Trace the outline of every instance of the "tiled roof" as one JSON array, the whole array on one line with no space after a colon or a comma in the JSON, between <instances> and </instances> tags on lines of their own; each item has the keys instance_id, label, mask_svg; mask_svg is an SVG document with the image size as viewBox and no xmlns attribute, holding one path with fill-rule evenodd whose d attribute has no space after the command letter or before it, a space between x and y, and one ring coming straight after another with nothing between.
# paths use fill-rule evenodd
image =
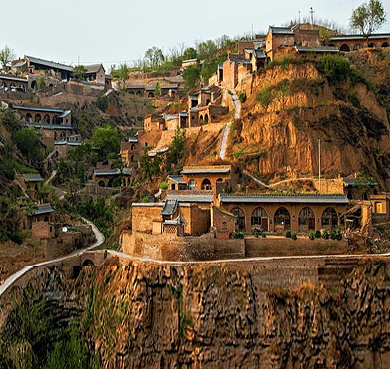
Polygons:
<instances>
[{"instance_id":1,"label":"tiled roof","mask_svg":"<svg viewBox=\"0 0 390 369\"><path fill-rule=\"evenodd\" d=\"M31 210L31 215L39 215L53 213L54 211L50 204L45 204L43 205L39 205L35 208Z\"/></svg>"},{"instance_id":2,"label":"tiled roof","mask_svg":"<svg viewBox=\"0 0 390 369\"><path fill-rule=\"evenodd\" d=\"M254 55L255 53L256 58L266 58L267 56L265 52L264 51L264 50L255 49L254 51L253 49Z\"/></svg>"},{"instance_id":3,"label":"tiled roof","mask_svg":"<svg viewBox=\"0 0 390 369\"><path fill-rule=\"evenodd\" d=\"M362 35L337 35L330 38L330 41L334 41L351 40L360 40L364 41L365 39L366 38ZM389 39L390 37L390 33L382 33L380 34L373 34L368 37L368 39L382 39L384 38Z\"/></svg>"},{"instance_id":4,"label":"tiled roof","mask_svg":"<svg viewBox=\"0 0 390 369\"><path fill-rule=\"evenodd\" d=\"M184 168L182 172L182 174L188 175L189 174L226 174L230 172L230 168L220 168L217 167L213 168Z\"/></svg>"},{"instance_id":5,"label":"tiled roof","mask_svg":"<svg viewBox=\"0 0 390 369\"><path fill-rule=\"evenodd\" d=\"M22 176L26 182L40 182L44 181L40 174L32 174L28 173L26 174L22 174Z\"/></svg>"},{"instance_id":6,"label":"tiled roof","mask_svg":"<svg viewBox=\"0 0 390 369\"><path fill-rule=\"evenodd\" d=\"M62 114L57 117L58 118L64 118L68 116L70 113L71 115L71 110L65 110Z\"/></svg>"},{"instance_id":7,"label":"tiled roof","mask_svg":"<svg viewBox=\"0 0 390 369\"><path fill-rule=\"evenodd\" d=\"M181 175L169 175L168 178L169 179L179 184L185 184L187 183L183 180L183 176Z\"/></svg>"},{"instance_id":8,"label":"tiled roof","mask_svg":"<svg viewBox=\"0 0 390 369\"><path fill-rule=\"evenodd\" d=\"M71 66L58 63L42 59L30 56L25 56L30 62L30 64L38 64L43 65L50 68L61 70L69 72L73 72L73 67Z\"/></svg>"},{"instance_id":9,"label":"tiled roof","mask_svg":"<svg viewBox=\"0 0 390 369\"><path fill-rule=\"evenodd\" d=\"M296 46L296 50L299 52L321 52L319 53L330 52L335 53L339 52L339 49L336 47L331 47L333 46L328 47L324 46L319 47L301 46Z\"/></svg>"},{"instance_id":10,"label":"tiled roof","mask_svg":"<svg viewBox=\"0 0 390 369\"><path fill-rule=\"evenodd\" d=\"M319 195L314 194L286 195L260 194L236 195L238 194L220 194L220 202L223 203L307 203L346 204L349 202L347 196L343 195Z\"/></svg>"},{"instance_id":11,"label":"tiled roof","mask_svg":"<svg viewBox=\"0 0 390 369\"><path fill-rule=\"evenodd\" d=\"M133 143L138 143L138 138L134 137L130 137L128 141L128 142Z\"/></svg>"},{"instance_id":12,"label":"tiled roof","mask_svg":"<svg viewBox=\"0 0 390 369\"><path fill-rule=\"evenodd\" d=\"M0 74L0 79L7 80L22 82L28 82L28 79L24 78L17 77L12 75L6 75Z\"/></svg>"},{"instance_id":13,"label":"tiled roof","mask_svg":"<svg viewBox=\"0 0 390 369\"><path fill-rule=\"evenodd\" d=\"M170 199L166 201L165 202L161 215L170 216L174 215L176 211L178 206L178 202L177 199Z\"/></svg>"},{"instance_id":14,"label":"tiled roof","mask_svg":"<svg viewBox=\"0 0 390 369\"><path fill-rule=\"evenodd\" d=\"M352 186L356 184L355 183L359 180L357 179L344 179L344 184L348 186ZM378 183L373 182L369 182L370 186L378 186Z\"/></svg>"},{"instance_id":15,"label":"tiled roof","mask_svg":"<svg viewBox=\"0 0 390 369\"><path fill-rule=\"evenodd\" d=\"M131 85L126 87L128 89L145 89L145 86L141 85Z\"/></svg>"},{"instance_id":16,"label":"tiled roof","mask_svg":"<svg viewBox=\"0 0 390 369\"><path fill-rule=\"evenodd\" d=\"M94 171L94 175L97 176L116 176L121 174L121 173L120 169L95 169ZM132 168L124 168L122 172L123 172L123 175L131 175L132 173Z\"/></svg>"},{"instance_id":17,"label":"tiled roof","mask_svg":"<svg viewBox=\"0 0 390 369\"><path fill-rule=\"evenodd\" d=\"M207 191L195 193L188 190L188 194L184 193L185 192L175 193L171 193L167 195L166 200L171 200L175 199L176 200L180 203L212 203L214 198L213 193L214 192Z\"/></svg>"},{"instance_id":18,"label":"tiled roof","mask_svg":"<svg viewBox=\"0 0 390 369\"><path fill-rule=\"evenodd\" d=\"M179 115L183 117L188 117L188 111L183 111L179 112Z\"/></svg>"},{"instance_id":19,"label":"tiled roof","mask_svg":"<svg viewBox=\"0 0 390 369\"><path fill-rule=\"evenodd\" d=\"M60 129L67 130L73 130L73 127L70 125L61 125L49 124L33 123L29 123L25 122L21 125L28 127L40 128L50 130L62 130Z\"/></svg>"},{"instance_id":20,"label":"tiled roof","mask_svg":"<svg viewBox=\"0 0 390 369\"><path fill-rule=\"evenodd\" d=\"M103 64L96 64L92 65L87 65L83 66L86 68L87 71L87 74L96 73L98 72L102 65ZM104 70L104 67L103 68Z\"/></svg>"},{"instance_id":21,"label":"tiled roof","mask_svg":"<svg viewBox=\"0 0 390 369\"><path fill-rule=\"evenodd\" d=\"M168 120L177 119L179 115L177 114L165 114L165 119Z\"/></svg>"},{"instance_id":22,"label":"tiled roof","mask_svg":"<svg viewBox=\"0 0 390 369\"><path fill-rule=\"evenodd\" d=\"M62 109L50 107L39 106L35 106L19 105L12 104L12 108L14 109L21 110L27 110L43 112L47 112L60 113L60 114L64 113L64 110Z\"/></svg>"},{"instance_id":23,"label":"tiled roof","mask_svg":"<svg viewBox=\"0 0 390 369\"><path fill-rule=\"evenodd\" d=\"M273 34L294 35L293 31L288 27L278 27L270 26L269 29Z\"/></svg>"}]
</instances>

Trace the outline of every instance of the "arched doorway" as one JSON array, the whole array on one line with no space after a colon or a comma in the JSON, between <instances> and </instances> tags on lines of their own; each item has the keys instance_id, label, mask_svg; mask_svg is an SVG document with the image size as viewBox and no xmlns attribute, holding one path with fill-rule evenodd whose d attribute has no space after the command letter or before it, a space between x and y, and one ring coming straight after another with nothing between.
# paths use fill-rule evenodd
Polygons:
<instances>
[{"instance_id":1,"label":"arched doorway","mask_svg":"<svg viewBox=\"0 0 390 369\"><path fill-rule=\"evenodd\" d=\"M135 162L134 155L131 155L130 162L134 163Z\"/></svg>"},{"instance_id":2,"label":"arched doorway","mask_svg":"<svg viewBox=\"0 0 390 369\"><path fill-rule=\"evenodd\" d=\"M338 226L338 218L337 213L334 209L330 207L325 210L322 215L322 222L321 220L322 228L323 228L327 230L332 230L337 228Z\"/></svg>"},{"instance_id":3,"label":"arched doorway","mask_svg":"<svg viewBox=\"0 0 390 369\"><path fill-rule=\"evenodd\" d=\"M347 197L349 200L353 200L353 194L351 190L349 190L347 194Z\"/></svg>"},{"instance_id":4,"label":"arched doorway","mask_svg":"<svg viewBox=\"0 0 390 369\"><path fill-rule=\"evenodd\" d=\"M26 92L26 91L25 87L22 83L19 87L22 92Z\"/></svg>"},{"instance_id":5,"label":"arched doorway","mask_svg":"<svg viewBox=\"0 0 390 369\"><path fill-rule=\"evenodd\" d=\"M359 50L363 48L363 45L359 43L358 43L354 45L353 50Z\"/></svg>"},{"instance_id":6,"label":"arched doorway","mask_svg":"<svg viewBox=\"0 0 390 369\"><path fill-rule=\"evenodd\" d=\"M340 51L346 52L350 52L350 47L346 44L344 44L340 47Z\"/></svg>"},{"instance_id":7,"label":"arched doorway","mask_svg":"<svg viewBox=\"0 0 390 369\"><path fill-rule=\"evenodd\" d=\"M210 99L207 99L206 101L206 105L209 105L210 103Z\"/></svg>"},{"instance_id":8,"label":"arched doorway","mask_svg":"<svg viewBox=\"0 0 390 369\"><path fill-rule=\"evenodd\" d=\"M239 208L234 208L229 212L232 214L236 216L237 217L236 224L236 230L241 231L245 231L245 215L243 211Z\"/></svg>"},{"instance_id":9,"label":"arched doorway","mask_svg":"<svg viewBox=\"0 0 390 369\"><path fill-rule=\"evenodd\" d=\"M28 123L32 123L33 121L32 115L29 113L27 113L26 116L26 120Z\"/></svg>"},{"instance_id":10,"label":"arched doorway","mask_svg":"<svg viewBox=\"0 0 390 369\"><path fill-rule=\"evenodd\" d=\"M94 264L92 260L88 259L87 259L83 262L82 266L94 266Z\"/></svg>"},{"instance_id":11,"label":"arched doorway","mask_svg":"<svg viewBox=\"0 0 390 369\"><path fill-rule=\"evenodd\" d=\"M202 114L200 117L200 124L202 125L204 123L204 119Z\"/></svg>"},{"instance_id":12,"label":"arched doorway","mask_svg":"<svg viewBox=\"0 0 390 369\"><path fill-rule=\"evenodd\" d=\"M7 84L4 82L3 82L2 86L4 90L4 92L7 92L8 88Z\"/></svg>"},{"instance_id":13,"label":"arched doorway","mask_svg":"<svg viewBox=\"0 0 390 369\"><path fill-rule=\"evenodd\" d=\"M376 44L374 43L369 43L368 46L370 48L376 48Z\"/></svg>"},{"instance_id":14,"label":"arched doorway","mask_svg":"<svg viewBox=\"0 0 390 369\"><path fill-rule=\"evenodd\" d=\"M267 213L263 208L259 207L253 211L251 218L251 224L252 228L256 228L261 227L262 230L266 232L269 230L268 224L269 224L268 218L268 214Z\"/></svg>"},{"instance_id":15,"label":"arched doorway","mask_svg":"<svg viewBox=\"0 0 390 369\"><path fill-rule=\"evenodd\" d=\"M32 80L31 87L33 90L36 90L38 85L37 86L37 81L34 80L33 82Z\"/></svg>"},{"instance_id":16,"label":"arched doorway","mask_svg":"<svg viewBox=\"0 0 390 369\"><path fill-rule=\"evenodd\" d=\"M290 220L290 215L287 209L283 207L280 207L276 212L274 218L275 231L282 231L289 230L291 221Z\"/></svg>"},{"instance_id":17,"label":"arched doorway","mask_svg":"<svg viewBox=\"0 0 390 369\"><path fill-rule=\"evenodd\" d=\"M188 189L191 190L196 190L197 185L195 180L193 179L191 179L188 183Z\"/></svg>"},{"instance_id":18,"label":"arched doorway","mask_svg":"<svg viewBox=\"0 0 390 369\"><path fill-rule=\"evenodd\" d=\"M44 117L44 121L46 124L50 124L50 117L47 113Z\"/></svg>"},{"instance_id":19,"label":"arched doorway","mask_svg":"<svg viewBox=\"0 0 390 369\"><path fill-rule=\"evenodd\" d=\"M138 96L142 96L142 92L141 91L137 91L136 94Z\"/></svg>"},{"instance_id":20,"label":"arched doorway","mask_svg":"<svg viewBox=\"0 0 390 369\"><path fill-rule=\"evenodd\" d=\"M386 48L384 47L389 47L389 43L388 42L384 42L381 46L381 47Z\"/></svg>"},{"instance_id":21,"label":"arched doorway","mask_svg":"<svg viewBox=\"0 0 390 369\"><path fill-rule=\"evenodd\" d=\"M315 217L314 213L311 208L308 207L304 207L300 212L298 220L299 232L309 232L307 231L315 230Z\"/></svg>"},{"instance_id":22,"label":"arched doorway","mask_svg":"<svg viewBox=\"0 0 390 369\"><path fill-rule=\"evenodd\" d=\"M203 180L201 187L202 190L212 190L212 186L210 180L206 178L206 179Z\"/></svg>"},{"instance_id":23,"label":"arched doorway","mask_svg":"<svg viewBox=\"0 0 390 369\"><path fill-rule=\"evenodd\" d=\"M105 185L105 184L103 180L102 180L100 181L99 181L98 185L99 187L103 187L104 189Z\"/></svg>"},{"instance_id":24,"label":"arched doorway","mask_svg":"<svg viewBox=\"0 0 390 369\"><path fill-rule=\"evenodd\" d=\"M149 92L148 97L149 98L154 98L155 96L153 92Z\"/></svg>"},{"instance_id":25,"label":"arched doorway","mask_svg":"<svg viewBox=\"0 0 390 369\"><path fill-rule=\"evenodd\" d=\"M10 87L11 92L14 92L16 90L16 86L13 82L12 84L11 82Z\"/></svg>"},{"instance_id":26,"label":"arched doorway","mask_svg":"<svg viewBox=\"0 0 390 369\"><path fill-rule=\"evenodd\" d=\"M40 114L36 114L35 117L35 122L37 123L41 123L42 119L41 115Z\"/></svg>"},{"instance_id":27,"label":"arched doorway","mask_svg":"<svg viewBox=\"0 0 390 369\"><path fill-rule=\"evenodd\" d=\"M205 116L204 122L206 123L204 124L207 124L209 123L209 117L207 113Z\"/></svg>"},{"instance_id":28,"label":"arched doorway","mask_svg":"<svg viewBox=\"0 0 390 369\"><path fill-rule=\"evenodd\" d=\"M111 178L108 182L107 187L112 188L113 186L114 178Z\"/></svg>"}]
</instances>

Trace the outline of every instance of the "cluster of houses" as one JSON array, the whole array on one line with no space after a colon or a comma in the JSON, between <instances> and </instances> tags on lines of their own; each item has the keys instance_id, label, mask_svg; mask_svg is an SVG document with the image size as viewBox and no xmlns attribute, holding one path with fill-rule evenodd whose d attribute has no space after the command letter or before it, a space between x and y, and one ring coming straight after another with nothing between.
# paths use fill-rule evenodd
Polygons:
<instances>
[{"instance_id":1,"label":"cluster of houses","mask_svg":"<svg viewBox=\"0 0 390 369\"><path fill-rule=\"evenodd\" d=\"M225 87L234 89L238 84L250 74L264 69L271 61L279 59L287 55L329 54L344 53L360 49L364 47L374 48L379 47L389 47L389 42L390 34L372 34L367 39L361 35L339 35L335 34L327 39L320 36L320 27L312 24L300 24L290 27L269 27L268 35L258 35L252 40L243 40L238 43L238 53L234 54L229 54L228 58L224 63L219 65L216 74L209 79L209 84L221 85Z\"/></svg>"},{"instance_id":2,"label":"cluster of houses","mask_svg":"<svg viewBox=\"0 0 390 369\"><path fill-rule=\"evenodd\" d=\"M24 92L37 90L40 86L42 77L46 87L50 90L54 90L60 88L64 89L69 84L73 82L74 74L74 68L71 66L31 56L24 56L24 58L14 60L9 67L4 67L0 76L0 92ZM86 71L82 80L77 82L96 86L107 89L111 88L112 77L106 73L103 63L102 64L88 65L84 66Z\"/></svg>"},{"instance_id":3,"label":"cluster of houses","mask_svg":"<svg viewBox=\"0 0 390 369\"><path fill-rule=\"evenodd\" d=\"M150 203L132 203L132 234L166 235L170 237L199 236L210 233L216 238L230 238L238 231L246 233L261 232L282 233L288 230L299 233L306 233L312 230L335 230L339 227L353 229L359 228L367 222L381 222L390 215L390 199L388 195L378 193L378 184L373 184L373 195L362 194L354 184L357 179L350 178L337 181L337 186L333 185L333 194L304 194L290 195L270 193L231 193L237 184L237 178L230 165L217 165L215 166L185 166L180 175L168 176L168 190L160 202ZM361 206L353 210L352 219L348 211L355 203Z\"/></svg>"}]
</instances>

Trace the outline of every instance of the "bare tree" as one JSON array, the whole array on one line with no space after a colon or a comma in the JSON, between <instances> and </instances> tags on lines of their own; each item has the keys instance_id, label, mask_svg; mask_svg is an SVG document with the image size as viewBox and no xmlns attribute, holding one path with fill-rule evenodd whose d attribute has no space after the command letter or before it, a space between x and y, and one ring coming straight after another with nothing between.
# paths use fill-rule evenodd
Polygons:
<instances>
[{"instance_id":1,"label":"bare tree","mask_svg":"<svg viewBox=\"0 0 390 369\"><path fill-rule=\"evenodd\" d=\"M3 67L5 67L11 63L11 62L15 57L13 50L6 45L0 52L0 61Z\"/></svg>"}]
</instances>

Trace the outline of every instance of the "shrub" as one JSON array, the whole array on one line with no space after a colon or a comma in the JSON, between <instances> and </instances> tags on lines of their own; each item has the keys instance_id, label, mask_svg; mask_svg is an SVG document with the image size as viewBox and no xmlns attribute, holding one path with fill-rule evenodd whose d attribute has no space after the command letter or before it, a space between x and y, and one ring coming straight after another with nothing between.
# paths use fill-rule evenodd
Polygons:
<instances>
[{"instance_id":1,"label":"shrub","mask_svg":"<svg viewBox=\"0 0 390 369\"><path fill-rule=\"evenodd\" d=\"M328 231L326 230L325 230L322 235L322 238L326 240L328 240L330 236Z\"/></svg>"},{"instance_id":2,"label":"shrub","mask_svg":"<svg viewBox=\"0 0 390 369\"><path fill-rule=\"evenodd\" d=\"M298 239L297 236L296 232L293 232L291 235L292 240L296 241Z\"/></svg>"},{"instance_id":3,"label":"shrub","mask_svg":"<svg viewBox=\"0 0 390 369\"><path fill-rule=\"evenodd\" d=\"M343 237L342 236L340 229L337 229L335 233L335 238L337 241L341 241Z\"/></svg>"},{"instance_id":4,"label":"shrub","mask_svg":"<svg viewBox=\"0 0 390 369\"><path fill-rule=\"evenodd\" d=\"M291 230L287 230L285 233L285 237L288 238L292 238L292 235Z\"/></svg>"},{"instance_id":5,"label":"shrub","mask_svg":"<svg viewBox=\"0 0 390 369\"><path fill-rule=\"evenodd\" d=\"M315 238L315 233L312 231L310 231L309 235L309 239L312 240L316 239Z\"/></svg>"},{"instance_id":6,"label":"shrub","mask_svg":"<svg viewBox=\"0 0 390 369\"><path fill-rule=\"evenodd\" d=\"M346 80L350 75L351 71L350 64L347 59L341 56L337 55L324 55L320 60L321 70L324 74L330 83L334 84Z\"/></svg>"},{"instance_id":7,"label":"shrub","mask_svg":"<svg viewBox=\"0 0 390 369\"><path fill-rule=\"evenodd\" d=\"M150 203L151 202L149 196L145 196L141 199L141 203Z\"/></svg>"},{"instance_id":8,"label":"shrub","mask_svg":"<svg viewBox=\"0 0 390 369\"><path fill-rule=\"evenodd\" d=\"M318 230L314 232L316 233L314 235L316 236L314 237L318 239L321 238L321 232L322 231Z\"/></svg>"},{"instance_id":9,"label":"shrub","mask_svg":"<svg viewBox=\"0 0 390 369\"><path fill-rule=\"evenodd\" d=\"M330 239L335 240L336 240L336 232L334 231L333 230L330 234Z\"/></svg>"},{"instance_id":10,"label":"shrub","mask_svg":"<svg viewBox=\"0 0 390 369\"><path fill-rule=\"evenodd\" d=\"M241 103L245 103L247 98L246 93L242 92L239 94L239 99Z\"/></svg>"},{"instance_id":11,"label":"shrub","mask_svg":"<svg viewBox=\"0 0 390 369\"><path fill-rule=\"evenodd\" d=\"M166 190L168 189L168 183L164 181L162 182L161 182L159 187L161 188L159 189Z\"/></svg>"},{"instance_id":12,"label":"shrub","mask_svg":"<svg viewBox=\"0 0 390 369\"><path fill-rule=\"evenodd\" d=\"M108 106L108 98L104 94L100 94L97 99L97 105L100 110L104 112L107 110Z\"/></svg>"},{"instance_id":13,"label":"shrub","mask_svg":"<svg viewBox=\"0 0 390 369\"><path fill-rule=\"evenodd\" d=\"M260 94L257 95L257 100L262 106L267 107L270 105L273 99L272 97L271 90L269 87L265 87L261 90Z\"/></svg>"},{"instance_id":14,"label":"shrub","mask_svg":"<svg viewBox=\"0 0 390 369\"><path fill-rule=\"evenodd\" d=\"M266 238L266 234L264 232L261 234L262 238Z\"/></svg>"},{"instance_id":15,"label":"shrub","mask_svg":"<svg viewBox=\"0 0 390 369\"><path fill-rule=\"evenodd\" d=\"M236 231L234 234L234 239L244 239L244 234L245 233L241 232Z\"/></svg>"}]
</instances>

